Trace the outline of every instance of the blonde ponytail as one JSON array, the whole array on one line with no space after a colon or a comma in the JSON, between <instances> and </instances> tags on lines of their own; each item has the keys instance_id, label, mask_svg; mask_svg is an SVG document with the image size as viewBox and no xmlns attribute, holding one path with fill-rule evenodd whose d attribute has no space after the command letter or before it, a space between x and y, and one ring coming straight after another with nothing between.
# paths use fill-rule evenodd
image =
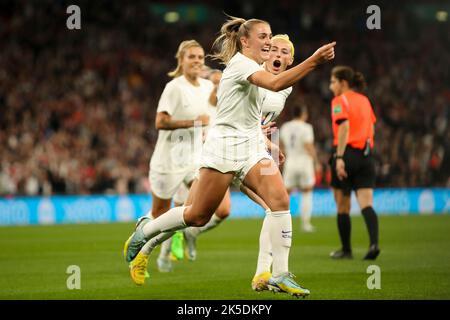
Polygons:
<instances>
[{"instance_id":1,"label":"blonde ponytail","mask_svg":"<svg viewBox=\"0 0 450 320\"><path fill-rule=\"evenodd\" d=\"M249 37L250 31L254 25L262 23L269 24L269 23L263 20L255 19L246 20L242 18L228 16L229 18L222 26L220 31L220 35L216 39L213 44L213 48L217 48L218 51L209 56L213 58L213 59L222 61L222 64L227 64L236 53L242 51L242 46L240 40L241 36Z\"/></svg>"}]
</instances>

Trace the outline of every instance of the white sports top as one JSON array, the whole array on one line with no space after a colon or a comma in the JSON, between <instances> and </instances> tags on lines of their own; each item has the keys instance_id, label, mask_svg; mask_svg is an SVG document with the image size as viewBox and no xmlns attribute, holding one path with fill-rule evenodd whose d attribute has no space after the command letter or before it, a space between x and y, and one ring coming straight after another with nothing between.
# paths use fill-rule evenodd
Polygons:
<instances>
[{"instance_id":1,"label":"white sports top","mask_svg":"<svg viewBox=\"0 0 450 320\"><path fill-rule=\"evenodd\" d=\"M287 156L286 163L290 158L297 161L304 160L313 161L313 159L307 151L304 146L305 143L314 143L314 136L313 129L312 125L303 121L295 120L291 120L282 125L280 129L280 138L285 148L286 158Z\"/></svg>"},{"instance_id":2,"label":"white sports top","mask_svg":"<svg viewBox=\"0 0 450 320\"><path fill-rule=\"evenodd\" d=\"M290 87L285 89L278 92L271 91L263 88L260 88L262 95L263 93L262 114L263 119L262 124L266 124L273 121L277 118L284 108L286 101L288 97L292 91L292 87Z\"/></svg>"},{"instance_id":3,"label":"white sports top","mask_svg":"<svg viewBox=\"0 0 450 320\"><path fill-rule=\"evenodd\" d=\"M214 136L222 138L231 139L230 143L235 144L240 144L245 143L254 138L260 133L261 110L262 100L260 93L260 88L252 84L247 80L249 76L256 72L264 69L253 60L238 52L233 57L229 62L223 73L218 90L217 95L218 99L216 120L208 135L214 132Z\"/></svg>"},{"instance_id":4,"label":"white sports top","mask_svg":"<svg viewBox=\"0 0 450 320\"><path fill-rule=\"evenodd\" d=\"M202 137L203 127L196 128L192 127L173 130L159 130L158 135L158 139L150 163L150 170L162 173L179 173L193 170L197 167L201 153L202 147ZM206 79L198 78L200 86L193 86L184 76L180 76L167 83L161 96L158 105L157 112L166 112L171 116L173 120L195 120L198 116L209 113L209 98L214 86L212 82Z\"/></svg>"}]
</instances>

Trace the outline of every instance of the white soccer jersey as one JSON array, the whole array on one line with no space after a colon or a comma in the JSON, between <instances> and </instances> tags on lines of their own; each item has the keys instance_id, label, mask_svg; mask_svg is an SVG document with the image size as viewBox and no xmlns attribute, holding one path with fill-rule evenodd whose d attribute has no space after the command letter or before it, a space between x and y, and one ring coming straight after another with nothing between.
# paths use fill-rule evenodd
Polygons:
<instances>
[{"instance_id":1,"label":"white soccer jersey","mask_svg":"<svg viewBox=\"0 0 450 320\"><path fill-rule=\"evenodd\" d=\"M305 143L314 143L314 135L312 125L303 121L295 120L291 120L282 125L280 129L280 138L284 146L285 153L286 157L286 162L297 161L295 162L308 161L313 161L313 159L307 151L304 146Z\"/></svg>"},{"instance_id":2,"label":"white soccer jersey","mask_svg":"<svg viewBox=\"0 0 450 320\"><path fill-rule=\"evenodd\" d=\"M292 87L290 87L285 89L278 92L271 91L263 88L259 88L263 97L262 108L262 120L263 118L262 124L266 124L270 122L275 120L280 114L284 108L286 101L288 97L292 91Z\"/></svg>"},{"instance_id":3,"label":"white soccer jersey","mask_svg":"<svg viewBox=\"0 0 450 320\"><path fill-rule=\"evenodd\" d=\"M197 167L201 152L202 138L202 128L185 128L187 129L165 130L159 130L158 135L158 139L150 163L150 170L162 173L178 173L193 170ZM168 82L159 101L157 112L166 112L171 116L173 120L194 120L199 116L203 114L208 114L209 105L208 100L213 88L213 82L202 78L198 79L200 85L197 87L193 85L182 75Z\"/></svg>"},{"instance_id":4,"label":"white soccer jersey","mask_svg":"<svg viewBox=\"0 0 450 320\"><path fill-rule=\"evenodd\" d=\"M223 73L218 90L218 96L217 117L214 125L209 131L204 145L202 157L202 167L213 168L221 172L241 172L244 176L249 169L261 159L271 157L267 152L264 138L260 126L262 114L261 109L262 101L259 88L248 81L248 77L254 73L264 69L253 60L237 52L229 62Z\"/></svg>"},{"instance_id":5,"label":"white soccer jersey","mask_svg":"<svg viewBox=\"0 0 450 320\"><path fill-rule=\"evenodd\" d=\"M254 129L260 126L261 112L261 98L258 87L252 84L247 80L249 76L256 72L264 69L253 60L237 52L229 62L223 73L217 93L218 99L216 123L212 129L220 136L235 139L235 143L244 143L259 132Z\"/></svg>"},{"instance_id":6,"label":"white soccer jersey","mask_svg":"<svg viewBox=\"0 0 450 320\"><path fill-rule=\"evenodd\" d=\"M217 116L217 107L210 104L208 104L207 113L209 116L209 125L204 128L205 132L204 134L206 135L210 128L211 128L214 126Z\"/></svg>"}]
</instances>

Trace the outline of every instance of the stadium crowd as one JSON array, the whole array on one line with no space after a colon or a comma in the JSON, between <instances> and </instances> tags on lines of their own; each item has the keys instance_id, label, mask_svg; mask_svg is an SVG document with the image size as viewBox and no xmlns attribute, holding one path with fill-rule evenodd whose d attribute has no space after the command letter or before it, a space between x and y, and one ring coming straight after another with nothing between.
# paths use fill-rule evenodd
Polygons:
<instances>
[{"instance_id":1,"label":"stadium crowd","mask_svg":"<svg viewBox=\"0 0 450 320\"><path fill-rule=\"evenodd\" d=\"M164 85L168 80L167 74L175 65L174 55L179 42L186 39L197 39L208 52L223 19L221 0L202 5L212 13L201 23L165 23L147 1L124 2L110 1L81 2L82 16L82 30L66 29L66 7L70 4L63 1L35 1L15 0L0 3L0 195L69 194L147 192L149 162L157 136L154 121L157 104ZM405 12L382 0L382 30L367 30L365 22L368 15L358 7L341 6L342 2L315 1L301 3L282 1L262 7L250 2L227 1L233 15L266 19L270 22L274 33L287 33L296 44L297 62L307 57L319 44L337 39L336 64L348 64L365 74L368 85L367 91L377 115L375 156L377 160L377 187L450 186L450 75L448 64L450 60L448 24L429 21L417 22L413 12ZM295 88L277 125L291 118L289 105L307 104L315 131L316 145L324 171L316 183L320 187L327 187L329 180L328 160L331 149L330 102L332 97L328 87L331 65L314 71Z\"/></svg>"}]
</instances>

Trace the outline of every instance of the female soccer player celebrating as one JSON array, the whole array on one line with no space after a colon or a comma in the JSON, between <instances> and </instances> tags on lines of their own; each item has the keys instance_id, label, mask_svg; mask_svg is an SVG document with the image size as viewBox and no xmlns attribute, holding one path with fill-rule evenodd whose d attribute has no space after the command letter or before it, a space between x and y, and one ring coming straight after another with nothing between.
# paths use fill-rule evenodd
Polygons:
<instances>
[{"instance_id":1,"label":"female soccer player celebrating","mask_svg":"<svg viewBox=\"0 0 450 320\"><path fill-rule=\"evenodd\" d=\"M287 35L276 35L271 38L271 46L269 59L264 64L264 69L269 72L275 75L280 73L286 70L288 66L292 65L294 57L294 46ZM218 226L222 221L228 217L230 209L230 205L229 192L227 192L225 199L220 205L219 208L208 223L202 227L192 227L184 229L184 233L188 249L188 253L193 261L196 255L196 239L200 234L210 230ZM262 89L261 94L265 97L262 106L262 112L263 118L262 123L265 127L269 127L282 111L285 105L286 100L292 91L291 87L278 92ZM260 205L267 211L268 207L254 192L244 185L240 179L235 179L234 184L243 192ZM273 144L267 138L266 142L271 151L279 154L278 146ZM271 260L270 251L267 258L270 260L269 267L270 271ZM195 192L196 186L192 186L190 193ZM265 234L264 229L261 234ZM265 248L265 244L260 246ZM225 202L228 206L224 207ZM186 205L190 205L189 201ZM261 269L265 269L265 265ZM281 158L284 155L280 154Z\"/></svg>"},{"instance_id":2,"label":"female soccer player celebrating","mask_svg":"<svg viewBox=\"0 0 450 320\"><path fill-rule=\"evenodd\" d=\"M168 212L153 220L143 219L134 232L125 243L124 252L127 261L133 260L146 243L162 232L179 230L188 226L201 226L207 223L223 198L234 176L243 175L245 184L250 188L267 204L271 211L269 224L273 259L273 274L269 281L269 287L273 290L280 291L299 296L309 295L309 291L296 283L288 269L288 260L291 243L292 224L289 208L289 197L284 187L281 175L275 163L267 152L260 125L261 117L261 98L259 94L259 86L276 92L288 88L305 76L319 65L333 59L335 42L328 44L320 48L310 57L300 64L278 75L273 75L262 68L261 64L269 58L271 31L269 23L256 19L245 20L233 17L221 27L221 34L214 43L222 45L220 51L214 56L226 65L218 92L218 112L215 125L210 131L205 142L201 158L201 166L198 187L191 206L171 208Z\"/></svg>"},{"instance_id":3,"label":"female soccer player celebrating","mask_svg":"<svg viewBox=\"0 0 450 320\"><path fill-rule=\"evenodd\" d=\"M191 184L198 165L201 149L202 129L194 128L195 124L205 126L209 124L208 107L208 102L214 86L211 81L200 78L200 74L204 65L204 51L200 44L194 40L182 41L179 47L176 56L178 64L175 70L168 75L175 78L166 85L159 101L155 123L158 133L158 139L151 159L149 176L152 192L152 204L151 215L155 218L159 216L170 209L171 201L179 187L184 183L187 187ZM166 242L163 246L158 261L159 271L170 271L170 242Z\"/></svg>"}]
</instances>

